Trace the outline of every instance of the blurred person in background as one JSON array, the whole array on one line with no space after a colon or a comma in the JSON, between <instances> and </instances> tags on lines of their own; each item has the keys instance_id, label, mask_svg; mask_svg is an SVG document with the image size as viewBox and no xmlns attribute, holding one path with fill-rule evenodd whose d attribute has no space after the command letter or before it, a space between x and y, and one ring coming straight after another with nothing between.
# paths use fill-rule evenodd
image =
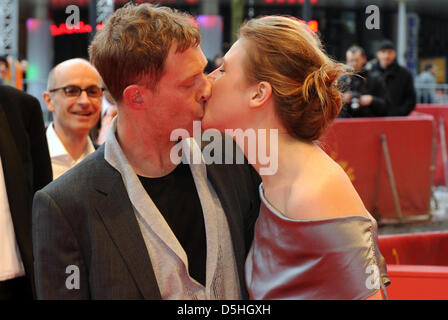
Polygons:
<instances>
[{"instance_id":1,"label":"blurred person in background","mask_svg":"<svg viewBox=\"0 0 448 320\"><path fill-rule=\"evenodd\" d=\"M0 56L0 85L5 84L9 84L8 80L7 79L9 72L9 63L6 56Z\"/></svg>"},{"instance_id":2,"label":"blurred person in background","mask_svg":"<svg viewBox=\"0 0 448 320\"><path fill-rule=\"evenodd\" d=\"M208 74L212 72L217 68L221 66L222 62L222 55L219 54L215 56L213 60L209 60L205 69L205 73Z\"/></svg>"},{"instance_id":3,"label":"blurred person in background","mask_svg":"<svg viewBox=\"0 0 448 320\"><path fill-rule=\"evenodd\" d=\"M50 72L48 80L47 91L43 93L43 99L49 111L53 113L54 121L49 124L46 132L53 169L53 178L57 178L80 162L95 150L94 146L89 136L89 132L97 123L100 117L103 92L101 78L96 69L86 60L77 58L64 61L53 68Z\"/></svg>"},{"instance_id":4,"label":"blurred person in background","mask_svg":"<svg viewBox=\"0 0 448 320\"><path fill-rule=\"evenodd\" d=\"M223 63L223 57L222 55L218 55L214 58L213 63L214 67L214 71L215 69L220 67Z\"/></svg>"},{"instance_id":5,"label":"blurred person in background","mask_svg":"<svg viewBox=\"0 0 448 320\"><path fill-rule=\"evenodd\" d=\"M386 90L384 82L380 75L374 71L366 70L366 55L364 49L358 46L351 46L346 53L346 62L353 70L355 74L348 74L341 77L339 84L343 92L342 100L343 102L343 107L338 117L372 117L387 116L388 103Z\"/></svg>"},{"instance_id":6,"label":"blurred person in background","mask_svg":"<svg viewBox=\"0 0 448 320\"><path fill-rule=\"evenodd\" d=\"M31 232L31 207L34 193L48 184L52 179L52 171L41 108L37 99L10 86L0 85L0 300L18 299L16 300L33 299L33 262Z\"/></svg>"},{"instance_id":7,"label":"blurred person in background","mask_svg":"<svg viewBox=\"0 0 448 320\"><path fill-rule=\"evenodd\" d=\"M424 71L417 76L415 80L415 84L418 89L419 103L428 103L426 104L434 103L435 93L436 77L435 79L436 67L433 63L429 63L424 66Z\"/></svg>"},{"instance_id":8,"label":"blurred person in background","mask_svg":"<svg viewBox=\"0 0 448 320\"><path fill-rule=\"evenodd\" d=\"M92 129L97 131L97 137L93 140L98 146L103 144L106 140L107 135L113 119L117 113L117 108L115 100L113 99L108 90L106 90L103 97L102 104L102 108L101 117L99 121L97 126Z\"/></svg>"},{"instance_id":9,"label":"blurred person in background","mask_svg":"<svg viewBox=\"0 0 448 320\"><path fill-rule=\"evenodd\" d=\"M416 104L416 96L412 74L405 68L399 65L396 58L396 52L394 44L389 40L383 40L380 45L376 55L377 55L378 62L372 68L380 73L386 85L387 95L390 103L387 116L406 116L412 112Z\"/></svg>"}]
</instances>

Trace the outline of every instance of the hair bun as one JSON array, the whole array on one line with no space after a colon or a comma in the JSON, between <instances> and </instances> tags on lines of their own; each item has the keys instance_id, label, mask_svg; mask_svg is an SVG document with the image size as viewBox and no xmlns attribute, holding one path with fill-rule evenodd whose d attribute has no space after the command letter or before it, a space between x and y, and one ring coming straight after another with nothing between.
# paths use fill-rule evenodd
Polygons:
<instances>
[{"instance_id":1,"label":"hair bun","mask_svg":"<svg viewBox=\"0 0 448 320\"><path fill-rule=\"evenodd\" d=\"M344 65L336 62L327 56L317 35L309 31L308 27L294 18L278 16L268 16L247 21L240 30L240 37L247 41L247 58L244 69L247 80L251 83L256 83L262 81L267 81L272 85L276 111L283 125L292 136L305 141L312 141L318 139L325 129L338 114L342 106L341 94L337 87L337 80L346 70Z\"/></svg>"},{"instance_id":2,"label":"hair bun","mask_svg":"<svg viewBox=\"0 0 448 320\"><path fill-rule=\"evenodd\" d=\"M317 69L312 72L306 76L302 86L302 94L304 101L308 103L317 96L319 98L321 105L326 105L328 92L332 87L337 85L337 80L345 71L345 67L341 64L332 62L328 62L323 64Z\"/></svg>"}]
</instances>

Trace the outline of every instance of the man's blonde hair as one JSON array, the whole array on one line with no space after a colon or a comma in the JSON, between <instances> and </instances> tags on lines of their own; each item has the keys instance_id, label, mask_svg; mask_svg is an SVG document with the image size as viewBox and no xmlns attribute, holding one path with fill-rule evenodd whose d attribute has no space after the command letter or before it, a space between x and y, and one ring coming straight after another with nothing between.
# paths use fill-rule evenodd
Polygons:
<instances>
[{"instance_id":1,"label":"man's blonde hair","mask_svg":"<svg viewBox=\"0 0 448 320\"><path fill-rule=\"evenodd\" d=\"M130 3L117 10L111 15L102 28L96 35L89 49L91 63L96 67L112 96L118 102L122 99L123 89L132 84L139 83L144 77L149 76L148 86L153 90L163 74L164 64L169 50L173 44L177 45L176 52L183 52L189 48L198 46L201 40L199 30L193 22L193 18L189 15L167 7L161 7L147 3L137 5Z\"/></svg>"}]
</instances>

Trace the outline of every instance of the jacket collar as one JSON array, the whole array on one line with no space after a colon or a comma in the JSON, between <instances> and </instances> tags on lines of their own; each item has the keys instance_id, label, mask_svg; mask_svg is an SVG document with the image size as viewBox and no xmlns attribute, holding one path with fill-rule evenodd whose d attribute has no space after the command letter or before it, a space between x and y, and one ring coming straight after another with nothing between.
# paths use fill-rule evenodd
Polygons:
<instances>
[{"instance_id":1,"label":"jacket collar","mask_svg":"<svg viewBox=\"0 0 448 320\"><path fill-rule=\"evenodd\" d=\"M95 171L98 178L94 179L96 191L104 197L97 204L96 209L129 269L140 291L145 299L161 299L161 295L157 285L157 281L142 235L131 203L120 173L104 159L105 144L96 151L95 155L101 163ZM231 236L241 289L245 296L245 282L243 273L246 254L244 235L241 226L242 221L236 218L241 215L242 210L235 190L228 187L228 179L233 178L226 175L225 165L210 164L206 166L207 176L218 196L227 219Z\"/></svg>"},{"instance_id":2,"label":"jacket collar","mask_svg":"<svg viewBox=\"0 0 448 320\"><path fill-rule=\"evenodd\" d=\"M139 230L139 226L120 174L104 160L104 146L101 146L95 154L100 163L95 170L96 179L94 187L101 197L96 206L96 210L103 222L110 236L128 267L129 271L141 293L144 298L150 300L161 299L160 293L150 259L145 246L144 240Z\"/></svg>"},{"instance_id":3,"label":"jacket collar","mask_svg":"<svg viewBox=\"0 0 448 320\"><path fill-rule=\"evenodd\" d=\"M376 61L375 68L383 73L386 72L386 73L392 71L398 67L398 63L396 59L389 65L389 66L384 69L380 64L378 60L377 63Z\"/></svg>"}]
</instances>

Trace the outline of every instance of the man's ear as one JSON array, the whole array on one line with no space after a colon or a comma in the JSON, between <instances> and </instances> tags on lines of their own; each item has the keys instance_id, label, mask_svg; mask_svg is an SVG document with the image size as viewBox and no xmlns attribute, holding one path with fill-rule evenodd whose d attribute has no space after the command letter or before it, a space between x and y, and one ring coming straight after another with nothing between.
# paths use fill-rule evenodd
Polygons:
<instances>
[{"instance_id":1,"label":"man's ear","mask_svg":"<svg viewBox=\"0 0 448 320\"><path fill-rule=\"evenodd\" d=\"M123 100L125 104L129 106L133 109L142 109L146 106L145 105L143 94L147 89L137 85L131 85L127 87L126 87L124 91L123 92Z\"/></svg>"},{"instance_id":2,"label":"man's ear","mask_svg":"<svg viewBox=\"0 0 448 320\"><path fill-rule=\"evenodd\" d=\"M250 100L249 105L251 108L255 108L259 107L263 105L268 101L272 94L272 88L270 83L265 81L261 81L263 82L260 82L254 86L250 93Z\"/></svg>"},{"instance_id":3,"label":"man's ear","mask_svg":"<svg viewBox=\"0 0 448 320\"><path fill-rule=\"evenodd\" d=\"M51 93L47 91L45 91L42 96L47 108L50 112L54 112L55 109L53 103L51 96Z\"/></svg>"}]
</instances>

